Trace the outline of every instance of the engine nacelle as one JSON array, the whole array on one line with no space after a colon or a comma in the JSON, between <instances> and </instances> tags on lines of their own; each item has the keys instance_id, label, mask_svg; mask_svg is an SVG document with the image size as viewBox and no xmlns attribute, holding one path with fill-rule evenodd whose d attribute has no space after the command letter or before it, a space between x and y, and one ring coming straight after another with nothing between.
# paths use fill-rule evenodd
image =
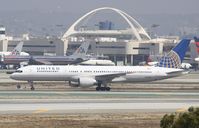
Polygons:
<instances>
[{"instance_id":1,"label":"engine nacelle","mask_svg":"<svg viewBox=\"0 0 199 128\"><path fill-rule=\"evenodd\" d=\"M86 77L81 77L76 80L78 81L69 81L69 86L74 87L84 87L82 88L86 87L90 87L96 84L97 82L95 79Z\"/></svg>"},{"instance_id":2,"label":"engine nacelle","mask_svg":"<svg viewBox=\"0 0 199 128\"><path fill-rule=\"evenodd\" d=\"M74 87L79 87L79 83L74 81L69 81L69 86Z\"/></svg>"}]
</instances>

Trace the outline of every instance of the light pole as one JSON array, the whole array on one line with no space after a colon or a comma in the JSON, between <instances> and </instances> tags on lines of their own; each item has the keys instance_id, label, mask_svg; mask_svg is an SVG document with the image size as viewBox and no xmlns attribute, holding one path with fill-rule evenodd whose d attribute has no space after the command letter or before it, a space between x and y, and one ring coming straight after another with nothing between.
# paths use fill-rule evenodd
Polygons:
<instances>
[{"instance_id":1,"label":"light pole","mask_svg":"<svg viewBox=\"0 0 199 128\"><path fill-rule=\"evenodd\" d=\"M157 32L155 31L157 27L161 26L158 24L152 24L151 27L152 30L153 28L154 32L152 36L156 37L157 39Z\"/></svg>"}]
</instances>

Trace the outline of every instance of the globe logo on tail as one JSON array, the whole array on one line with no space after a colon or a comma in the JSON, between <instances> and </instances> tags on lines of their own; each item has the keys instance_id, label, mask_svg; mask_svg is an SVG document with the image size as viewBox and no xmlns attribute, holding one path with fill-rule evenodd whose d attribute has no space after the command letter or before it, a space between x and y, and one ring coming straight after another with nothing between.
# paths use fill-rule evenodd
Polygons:
<instances>
[{"instance_id":1,"label":"globe logo on tail","mask_svg":"<svg viewBox=\"0 0 199 128\"><path fill-rule=\"evenodd\" d=\"M163 56L160 60L158 64L159 67L174 68L180 68L181 66L181 62L180 58L177 53L172 50L168 53L168 55L167 56Z\"/></svg>"},{"instance_id":2,"label":"globe logo on tail","mask_svg":"<svg viewBox=\"0 0 199 128\"><path fill-rule=\"evenodd\" d=\"M188 47L190 43L190 39L184 39L180 41L181 42L177 44L167 55L162 57L159 62L157 66L161 67L170 68L181 68L181 64L183 60Z\"/></svg>"}]
</instances>

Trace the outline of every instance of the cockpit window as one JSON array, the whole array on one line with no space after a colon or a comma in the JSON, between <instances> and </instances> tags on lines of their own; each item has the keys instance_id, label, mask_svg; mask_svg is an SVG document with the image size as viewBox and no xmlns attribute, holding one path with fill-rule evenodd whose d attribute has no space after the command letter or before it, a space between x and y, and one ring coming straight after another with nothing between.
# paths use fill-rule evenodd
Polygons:
<instances>
[{"instance_id":1,"label":"cockpit window","mask_svg":"<svg viewBox=\"0 0 199 128\"><path fill-rule=\"evenodd\" d=\"M20 73L24 72L21 70L16 70L15 72Z\"/></svg>"}]
</instances>

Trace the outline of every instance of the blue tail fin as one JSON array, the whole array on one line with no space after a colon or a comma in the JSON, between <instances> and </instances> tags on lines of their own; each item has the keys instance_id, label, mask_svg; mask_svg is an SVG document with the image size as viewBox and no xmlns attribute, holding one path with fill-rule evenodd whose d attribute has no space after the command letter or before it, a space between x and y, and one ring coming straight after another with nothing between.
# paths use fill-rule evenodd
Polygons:
<instances>
[{"instance_id":1,"label":"blue tail fin","mask_svg":"<svg viewBox=\"0 0 199 128\"><path fill-rule=\"evenodd\" d=\"M180 68L186 52L190 42L190 39L184 39L180 41L181 42L177 44L167 55L162 57L159 62L158 65L160 67L175 68Z\"/></svg>"}]
</instances>

